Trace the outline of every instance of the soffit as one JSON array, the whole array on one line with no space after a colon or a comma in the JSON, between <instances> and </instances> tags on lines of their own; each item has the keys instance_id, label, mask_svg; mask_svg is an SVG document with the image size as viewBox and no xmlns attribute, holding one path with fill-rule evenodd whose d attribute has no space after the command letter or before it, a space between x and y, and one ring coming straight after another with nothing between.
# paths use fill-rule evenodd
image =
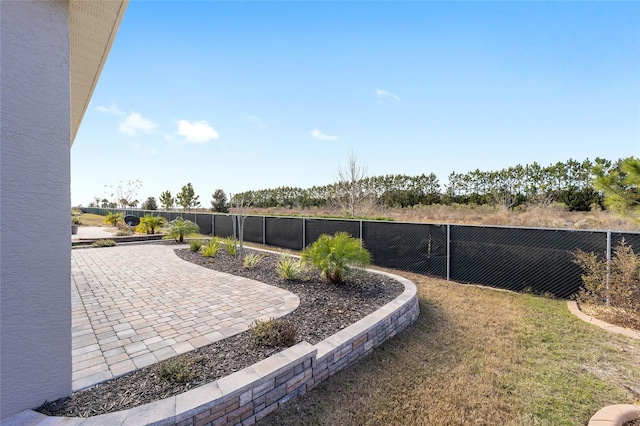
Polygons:
<instances>
[{"instance_id":1,"label":"soffit","mask_svg":"<svg viewBox=\"0 0 640 426\"><path fill-rule=\"evenodd\" d=\"M69 5L70 64L71 98L71 145L74 140L83 117L88 107L91 97L96 86L128 4L128 0L70 0Z\"/></svg>"}]
</instances>

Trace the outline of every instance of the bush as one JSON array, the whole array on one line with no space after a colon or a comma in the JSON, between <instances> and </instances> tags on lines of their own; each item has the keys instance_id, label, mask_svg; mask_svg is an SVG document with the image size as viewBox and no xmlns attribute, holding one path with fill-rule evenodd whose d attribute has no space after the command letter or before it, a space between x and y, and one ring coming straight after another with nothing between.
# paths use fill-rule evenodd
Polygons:
<instances>
[{"instance_id":1,"label":"bush","mask_svg":"<svg viewBox=\"0 0 640 426\"><path fill-rule=\"evenodd\" d=\"M362 240L351 237L347 232L337 232L333 237L325 234L321 235L316 242L302 252L302 259L318 268L329 282L336 283L341 283L346 276L350 273L353 266L364 267L370 264L371 260L371 255L362 245Z\"/></svg>"},{"instance_id":2,"label":"bush","mask_svg":"<svg viewBox=\"0 0 640 426\"><path fill-rule=\"evenodd\" d=\"M141 218L140 219L140 224L136 227L136 231L140 233L155 234L156 228L160 228L166 223L166 219L163 217L148 214Z\"/></svg>"},{"instance_id":3,"label":"bush","mask_svg":"<svg viewBox=\"0 0 640 426\"><path fill-rule=\"evenodd\" d=\"M190 243L190 251L195 253L196 252L200 251L201 248L203 244L204 243L200 240L191 240Z\"/></svg>"},{"instance_id":4,"label":"bush","mask_svg":"<svg viewBox=\"0 0 640 426\"><path fill-rule=\"evenodd\" d=\"M272 347L288 347L294 345L297 339L297 330L295 325L288 320L272 318L268 320L256 320L250 325L249 329L252 337L257 345Z\"/></svg>"},{"instance_id":5,"label":"bush","mask_svg":"<svg viewBox=\"0 0 640 426\"><path fill-rule=\"evenodd\" d=\"M187 360L181 359L169 359L163 363L160 373L162 378L169 382L178 383L183 383L187 382L193 378L194 374L191 370L191 364Z\"/></svg>"},{"instance_id":6,"label":"bush","mask_svg":"<svg viewBox=\"0 0 640 426\"><path fill-rule=\"evenodd\" d=\"M233 238L229 237L223 240L223 242L227 251L231 256L235 257L237 253L237 246L236 242Z\"/></svg>"},{"instance_id":7,"label":"bush","mask_svg":"<svg viewBox=\"0 0 640 426\"><path fill-rule=\"evenodd\" d=\"M199 226L193 222L192 222L181 217L179 217L174 220L166 224L165 229L168 238L172 238L177 240L183 244L185 235L199 232Z\"/></svg>"},{"instance_id":8,"label":"bush","mask_svg":"<svg viewBox=\"0 0 640 426\"><path fill-rule=\"evenodd\" d=\"M221 246L219 242L216 238L212 238L209 243L208 245L202 247L201 250L203 256L208 257L213 257L218 253L221 248Z\"/></svg>"},{"instance_id":9,"label":"bush","mask_svg":"<svg viewBox=\"0 0 640 426\"><path fill-rule=\"evenodd\" d=\"M252 269L256 267L260 262L262 258L262 256L258 254L255 254L251 253L253 254L248 254L244 257L243 261L243 265L245 269Z\"/></svg>"},{"instance_id":10,"label":"bush","mask_svg":"<svg viewBox=\"0 0 640 426\"><path fill-rule=\"evenodd\" d=\"M577 296L577 301L581 304L601 306L608 306L607 315L612 316L616 323L640 329L640 256L635 254L630 246L624 240L614 250L610 265L609 279L607 284L607 261L593 253L587 253L580 250L576 253L574 262L583 268L585 272L582 276L584 285L580 290Z\"/></svg>"},{"instance_id":11,"label":"bush","mask_svg":"<svg viewBox=\"0 0 640 426\"><path fill-rule=\"evenodd\" d=\"M123 220L124 216L122 213L120 213L108 212L108 213L105 219L104 218L104 223L112 226L116 226Z\"/></svg>"},{"instance_id":12,"label":"bush","mask_svg":"<svg viewBox=\"0 0 640 426\"><path fill-rule=\"evenodd\" d=\"M307 276L307 269L305 264L299 259L293 258L290 254L286 253L281 256L276 265L276 271L280 277L286 280L304 280Z\"/></svg>"},{"instance_id":13,"label":"bush","mask_svg":"<svg viewBox=\"0 0 640 426\"><path fill-rule=\"evenodd\" d=\"M116 246L116 242L112 240L108 239L102 239L97 241L92 244L93 247L109 247Z\"/></svg>"}]
</instances>

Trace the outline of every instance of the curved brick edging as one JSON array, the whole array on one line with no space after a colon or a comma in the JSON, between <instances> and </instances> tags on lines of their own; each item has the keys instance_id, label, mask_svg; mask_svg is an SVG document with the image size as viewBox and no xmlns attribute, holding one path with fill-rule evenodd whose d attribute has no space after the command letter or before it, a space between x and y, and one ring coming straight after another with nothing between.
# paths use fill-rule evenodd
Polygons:
<instances>
[{"instance_id":1,"label":"curved brick edging","mask_svg":"<svg viewBox=\"0 0 640 426\"><path fill-rule=\"evenodd\" d=\"M238 424L249 425L271 413L291 399L313 389L324 380L369 354L374 348L404 329L415 321L420 313L416 287L411 281L392 274L373 270L369 272L387 275L401 282L406 287L402 294L373 313L315 345L302 342L242 370L182 394L130 409L88 418L49 417L31 410L26 410L3 420L3 426L34 425L66 425L70 426L115 425L139 425L143 424L189 426Z\"/></svg>"},{"instance_id":2,"label":"curved brick edging","mask_svg":"<svg viewBox=\"0 0 640 426\"><path fill-rule=\"evenodd\" d=\"M628 404L621 404L617 405L613 405L605 407L598 411L589 421L588 426L621 426L625 423L633 420L640 419L640 407Z\"/></svg>"},{"instance_id":3,"label":"curved brick edging","mask_svg":"<svg viewBox=\"0 0 640 426\"><path fill-rule=\"evenodd\" d=\"M582 320L588 323L596 325L601 328L612 333L616 334L620 334L630 338L640 340L640 331L610 324L598 319L597 319L582 312L575 301L568 301L567 305L570 312Z\"/></svg>"}]
</instances>

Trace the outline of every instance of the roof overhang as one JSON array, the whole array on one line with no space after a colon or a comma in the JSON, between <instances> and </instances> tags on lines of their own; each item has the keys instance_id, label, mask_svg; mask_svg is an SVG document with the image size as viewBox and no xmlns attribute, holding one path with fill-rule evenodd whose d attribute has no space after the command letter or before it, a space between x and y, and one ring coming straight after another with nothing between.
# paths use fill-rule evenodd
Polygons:
<instances>
[{"instance_id":1,"label":"roof overhang","mask_svg":"<svg viewBox=\"0 0 640 426\"><path fill-rule=\"evenodd\" d=\"M70 70L71 102L71 130L70 141L72 145L83 117L86 111L124 15L129 0L69 0Z\"/></svg>"}]
</instances>

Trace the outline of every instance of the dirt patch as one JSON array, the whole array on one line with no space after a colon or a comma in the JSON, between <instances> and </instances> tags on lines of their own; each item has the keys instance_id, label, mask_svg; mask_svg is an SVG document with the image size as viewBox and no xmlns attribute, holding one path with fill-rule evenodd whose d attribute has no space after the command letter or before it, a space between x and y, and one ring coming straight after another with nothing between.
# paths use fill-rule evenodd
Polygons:
<instances>
[{"instance_id":1,"label":"dirt patch","mask_svg":"<svg viewBox=\"0 0 640 426\"><path fill-rule=\"evenodd\" d=\"M127 409L182 393L240 370L284 349L262 347L253 343L249 332L245 332L177 357L153 365L64 398L43 404L36 411L49 415L58 416L87 417ZM245 269L240 261L221 251L213 259L182 249L175 252L184 260L212 269L249 278L288 290L297 295L301 301L299 307L286 317L298 330L298 340L315 344L370 314L402 293L405 287L397 281L385 276L363 272L352 275L344 284L328 284L315 273L308 281L288 282L277 276L275 265L280 255L264 253L259 265L252 269ZM167 379L167 363L176 363L190 373L190 379L181 381Z\"/></svg>"}]
</instances>

